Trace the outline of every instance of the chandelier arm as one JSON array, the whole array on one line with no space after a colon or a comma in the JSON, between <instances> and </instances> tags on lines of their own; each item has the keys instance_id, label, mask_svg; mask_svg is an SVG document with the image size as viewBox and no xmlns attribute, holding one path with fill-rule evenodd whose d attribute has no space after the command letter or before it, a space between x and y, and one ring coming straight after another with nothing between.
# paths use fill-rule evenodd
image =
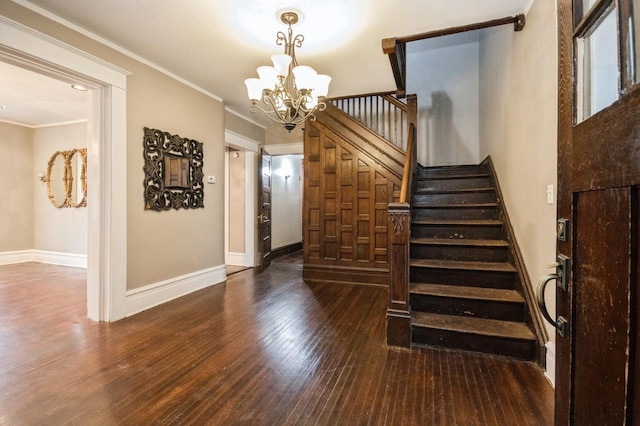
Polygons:
<instances>
[{"instance_id":1,"label":"chandelier arm","mask_svg":"<svg viewBox=\"0 0 640 426\"><path fill-rule=\"evenodd\" d=\"M271 109L271 113L280 119L280 121L285 121L287 117L285 114L281 113L278 108L277 103L275 98L279 97L281 96L263 96L262 102L266 105ZM266 110L256 105L256 106L266 114L268 114Z\"/></svg>"},{"instance_id":2,"label":"chandelier arm","mask_svg":"<svg viewBox=\"0 0 640 426\"><path fill-rule=\"evenodd\" d=\"M285 46L286 48L287 43L287 39L285 34L281 31L279 31L276 36L276 45L281 46Z\"/></svg>"},{"instance_id":3,"label":"chandelier arm","mask_svg":"<svg viewBox=\"0 0 640 426\"><path fill-rule=\"evenodd\" d=\"M256 104L250 107L250 111L254 114L257 109L263 112L267 118L279 124L286 123L296 124L297 125L302 123L308 119L312 121L316 121L317 117L315 115L315 109L310 110L314 112L304 115L295 117L283 117L275 110L269 111ZM323 104L324 108L317 110L322 112L327 106Z\"/></svg>"},{"instance_id":4,"label":"chandelier arm","mask_svg":"<svg viewBox=\"0 0 640 426\"><path fill-rule=\"evenodd\" d=\"M258 110L262 111L265 115L266 117L275 122L281 124L286 121L279 115L278 115L276 111L268 111L264 109L260 106L256 104L250 107L250 111L254 114L256 110Z\"/></svg>"},{"instance_id":5,"label":"chandelier arm","mask_svg":"<svg viewBox=\"0 0 640 426\"><path fill-rule=\"evenodd\" d=\"M292 45L294 45L299 48L301 47L303 42L304 42L304 35L300 34L299 34L295 36L292 41Z\"/></svg>"}]
</instances>

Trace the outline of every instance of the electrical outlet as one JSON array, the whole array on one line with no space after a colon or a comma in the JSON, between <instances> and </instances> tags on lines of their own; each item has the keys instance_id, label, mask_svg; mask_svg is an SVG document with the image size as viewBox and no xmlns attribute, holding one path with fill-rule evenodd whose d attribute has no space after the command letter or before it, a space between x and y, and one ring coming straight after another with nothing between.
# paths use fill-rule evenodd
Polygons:
<instances>
[{"instance_id":1,"label":"electrical outlet","mask_svg":"<svg viewBox=\"0 0 640 426\"><path fill-rule=\"evenodd\" d=\"M207 182L210 184L215 184L216 182L216 177L214 176L208 176L207 178Z\"/></svg>"},{"instance_id":2,"label":"electrical outlet","mask_svg":"<svg viewBox=\"0 0 640 426\"><path fill-rule=\"evenodd\" d=\"M554 202L554 193L553 184L549 184L547 187L547 192L546 190L547 198L547 204L553 204Z\"/></svg>"}]
</instances>

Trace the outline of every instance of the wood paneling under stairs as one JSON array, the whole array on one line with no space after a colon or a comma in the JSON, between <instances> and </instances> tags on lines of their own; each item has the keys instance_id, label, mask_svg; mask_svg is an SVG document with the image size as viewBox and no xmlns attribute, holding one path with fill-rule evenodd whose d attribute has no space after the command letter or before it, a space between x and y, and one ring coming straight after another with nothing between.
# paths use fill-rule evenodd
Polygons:
<instances>
[{"instance_id":1,"label":"wood paneling under stairs","mask_svg":"<svg viewBox=\"0 0 640 426\"><path fill-rule=\"evenodd\" d=\"M304 277L308 280L332 280L338 282L350 282L388 286L388 226L387 205L397 199L401 183L402 165L395 162L403 159L402 153L394 146L382 140L377 141L379 150L385 148L396 157L388 157L369 143L380 138L344 113L329 105L329 109L370 138L356 137L343 126L338 126L325 111L317 120L308 122L305 129L303 224L304 258ZM348 134L352 139L336 132L336 128ZM329 128L327 122L336 126Z\"/></svg>"},{"instance_id":2,"label":"wood paneling under stairs","mask_svg":"<svg viewBox=\"0 0 640 426\"><path fill-rule=\"evenodd\" d=\"M277 262L260 275L253 269L234 274L227 281L115 323L93 323L85 319L85 270L33 263L0 267L0 412L2 424L19 425L43 424L120 425L166 424L228 425L243 424L269 425L302 424L341 425L363 424L380 425L551 425L553 420L553 391L537 365L489 356L423 348L411 350L388 348L385 343L385 315L387 296L386 288L302 282L300 265Z\"/></svg>"}]
</instances>

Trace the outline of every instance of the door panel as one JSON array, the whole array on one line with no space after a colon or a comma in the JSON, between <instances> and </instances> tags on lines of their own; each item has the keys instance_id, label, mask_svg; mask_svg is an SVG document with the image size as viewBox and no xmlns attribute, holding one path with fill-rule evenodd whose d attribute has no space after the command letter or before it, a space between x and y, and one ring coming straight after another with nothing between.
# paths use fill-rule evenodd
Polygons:
<instances>
[{"instance_id":1,"label":"door panel","mask_svg":"<svg viewBox=\"0 0 640 426\"><path fill-rule=\"evenodd\" d=\"M574 422L579 425L598 424L624 424L625 413L628 355L628 336L630 324L629 300L630 282L630 228L631 196L628 187L598 191L581 192L577 195L575 228L578 234L576 239L581 243L576 247L575 259L579 259L574 275L575 313L573 320L574 332Z\"/></svg>"},{"instance_id":2,"label":"door panel","mask_svg":"<svg viewBox=\"0 0 640 426\"><path fill-rule=\"evenodd\" d=\"M258 218L259 236L260 249L262 254L261 259L261 271L263 271L271 264L271 171L271 156L261 148L260 154L260 158L258 162L260 169L258 172L259 180Z\"/></svg>"},{"instance_id":3,"label":"door panel","mask_svg":"<svg viewBox=\"0 0 640 426\"><path fill-rule=\"evenodd\" d=\"M556 313L568 320L568 331L564 336L556 333L556 425L587 425L640 424L639 372L637 344L639 338L637 309L638 303L638 186L640 182L640 87L636 85L634 36L633 5L638 0L558 0L558 85L558 216L569 220L567 240L558 240L557 253L569 257L572 266L566 290L559 287L556 292ZM615 101L609 105L596 103L598 107L581 117L583 102L597 87L586 90L576 78L590 79L594 76L580 75L579 67L598 59L585 57L585 49L579 50L580 39L590 34L603 19L604 14L611 9L616 11L616 38L607 42L611 51L616 52L616 77L618 88ZM611 57L606 62L611 65Z\"/></svg>"}]
</instances>

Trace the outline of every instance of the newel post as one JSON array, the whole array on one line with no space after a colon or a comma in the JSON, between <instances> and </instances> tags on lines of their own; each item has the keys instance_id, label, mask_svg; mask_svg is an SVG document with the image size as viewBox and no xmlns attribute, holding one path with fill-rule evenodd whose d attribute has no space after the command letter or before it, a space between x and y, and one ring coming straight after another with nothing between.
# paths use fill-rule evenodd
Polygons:
<instances>
[{"instance_id":1,"label":"newel post","mask_svg":"<svg viewBox=\"0 0 640 426\"><path fill-rule=\"evenodd\" d=\"M388 215L389 219L388 226L390 254L389 261L390 268L389 275L390 279L389 286L389 300L387 314L387 344L393 346L410 347L411 339L411 325L409 299L409 259L410 215L410 205L406 203L389 203L388 208Z\"/></svg>"}]
</instances>

